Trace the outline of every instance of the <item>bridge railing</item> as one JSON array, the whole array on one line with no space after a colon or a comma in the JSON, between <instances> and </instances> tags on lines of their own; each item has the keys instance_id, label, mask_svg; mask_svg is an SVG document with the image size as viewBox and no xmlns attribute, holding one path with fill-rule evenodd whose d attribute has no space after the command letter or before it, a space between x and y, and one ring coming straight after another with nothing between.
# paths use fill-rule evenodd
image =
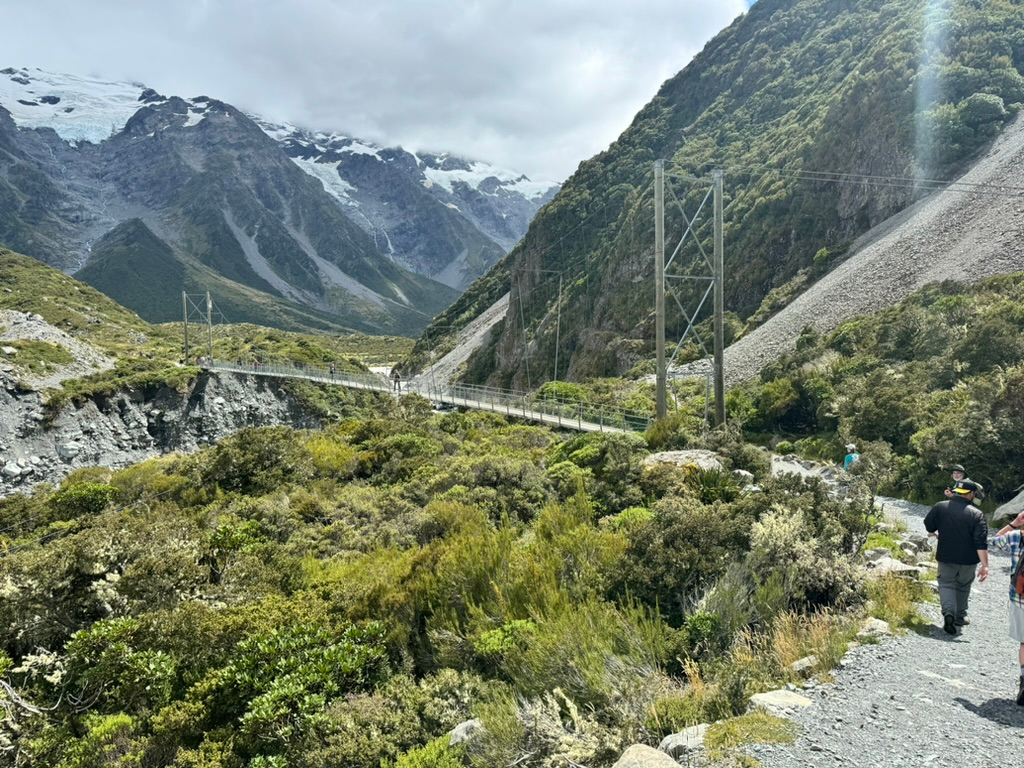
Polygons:
<instances>
[{"instance_id":1,"label":"bridge railing","mask_svg":"<svg viewBox=\"0 0 1024 768\"><path fill-rule=\"evenodd\" d=\"M229 361L200 358L200 366L215 370L271 376L301 378L379 392L416 393L435 403L455 405L523 417L553 425L576 429L644 431L653 420L650 414L614 406L525 393L471 384L440 384L427 380L400 381L400 386L382 374L339 372L328 365L298 364L286 361Z\"/></svg>"}]
</instances>

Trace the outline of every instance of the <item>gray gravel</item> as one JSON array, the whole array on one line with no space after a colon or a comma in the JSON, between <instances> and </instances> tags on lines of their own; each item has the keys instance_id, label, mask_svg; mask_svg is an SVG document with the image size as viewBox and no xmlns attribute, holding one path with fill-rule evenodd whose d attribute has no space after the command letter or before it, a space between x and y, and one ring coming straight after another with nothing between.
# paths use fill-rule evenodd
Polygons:
<instances>
[{"instance_id":1,"label":"gray gravel","mask_svg":"<svg viewBox=\"0 0 1024 768\"><path fill-rule=\"evenodd\" d=\"M925 633L914 632L850 651L835 674L835 684L822 685L808 693L814 704L795 716L803 733L792 747L756 746L748 750L766 768L803 768L807 766L856 766L860 768L950 766L959 768L1024 766L1024 708L1015 704L1019 671L1016 643L1008 636L1008 589L1009 557L993 552L991 558L992 572L987 582L973 586L969 614L972 623L957 637L943 633L938 606L926 605L921 610L935 624ZM883 501L890 518L902 513L910 531L922 531L926 507L889 499Z\"/></svg>"}]
</instances>

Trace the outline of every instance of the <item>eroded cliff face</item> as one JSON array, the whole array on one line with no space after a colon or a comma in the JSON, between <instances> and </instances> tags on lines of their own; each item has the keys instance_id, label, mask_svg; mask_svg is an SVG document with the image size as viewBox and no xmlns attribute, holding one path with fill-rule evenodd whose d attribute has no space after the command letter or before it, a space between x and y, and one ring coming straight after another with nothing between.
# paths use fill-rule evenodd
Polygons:
<instances>
[{"instance_id":1,"label":"eroded cliff face","mask_svg":"<svg viewBox=\"0 0 1024 768\"><path fill-rule=\"evenodd\" d=\"M0 372L0 496L29 491L38 482L57 483L73 471L85 467L121 468L155 456L173 452L190 452L211 444L242 428L283 424L299 428L322 427L322 418L281 388L277 380L257 376L202 373L184 393L167 387L121 392L110 397L97 396L80 405L71 405L54 414L49 413L39 392L22 390L13 378Z\"/></svg>"}]
</instances>

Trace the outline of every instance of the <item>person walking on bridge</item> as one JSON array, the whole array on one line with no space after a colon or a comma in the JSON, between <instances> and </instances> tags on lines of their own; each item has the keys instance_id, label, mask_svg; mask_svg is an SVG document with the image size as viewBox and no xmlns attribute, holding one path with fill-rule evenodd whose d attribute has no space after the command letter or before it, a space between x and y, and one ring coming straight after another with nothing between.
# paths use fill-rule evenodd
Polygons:
<instances>
[{"instance_id":1,"label":"person walking on bridge","mask_svg":"<svg viewBox=\"0 0 1024 768\"><path fill-rule=\"evenodd\" d=\"M938 589L944 624L942 629L949 634L956 634L957 628L969 624L967 613L971 587L975 577L976 566L981 563L976 575L980 583L985 581L989 573L988 552L988 528L982 512L972 504L981 486L968 479L961 479L954 484L952 497L934 505L923 520L926 531L939 535L936 556L938 563Z\"/></svg>"}]
</instances>

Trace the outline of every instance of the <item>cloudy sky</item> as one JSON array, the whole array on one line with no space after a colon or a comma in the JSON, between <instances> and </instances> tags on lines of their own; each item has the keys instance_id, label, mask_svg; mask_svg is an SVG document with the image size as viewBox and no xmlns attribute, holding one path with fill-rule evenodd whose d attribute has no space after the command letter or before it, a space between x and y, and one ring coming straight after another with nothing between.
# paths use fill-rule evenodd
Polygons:
<instances>
[{"instance_id":1,"label":"cloudy sky","mask_svg":"<svg viewBox=\"0 0 1024 768\"><path fill-rule=\"evenodd\" d=\"M706 42L746 10L749 0L264 0L25 0L3 0L4 40L0 66L31 67L105 79L139 81L167 95L207 95L275 120L416 149L448 151L527 173L534 180L563 181L583 160L608 147L666 79L681 70Z\"/></svg>"}]
</instances>

